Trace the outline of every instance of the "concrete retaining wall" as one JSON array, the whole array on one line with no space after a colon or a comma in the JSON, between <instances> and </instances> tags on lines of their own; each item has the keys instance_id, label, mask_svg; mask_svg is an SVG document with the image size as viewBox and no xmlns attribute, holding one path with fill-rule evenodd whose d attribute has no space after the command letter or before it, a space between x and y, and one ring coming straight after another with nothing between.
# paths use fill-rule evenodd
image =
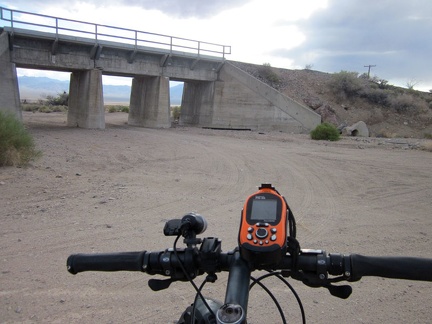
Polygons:
<instances>
[{"instance_id":1,"label":"concrete retaining wall","mask_svg":"<svg viewBox=\"0 0 432 324\"><path fill-rule=\"evenodd\" d=\"M216 127L249 128L256 130L278 130L286 132L301 133L308 132L321 123L321 117L316 113L307 107L303 106L286 96L231 64L227 61L221 69L219 79L215 84L213 112L211 126Z\"/></svg>"}]
</instances>

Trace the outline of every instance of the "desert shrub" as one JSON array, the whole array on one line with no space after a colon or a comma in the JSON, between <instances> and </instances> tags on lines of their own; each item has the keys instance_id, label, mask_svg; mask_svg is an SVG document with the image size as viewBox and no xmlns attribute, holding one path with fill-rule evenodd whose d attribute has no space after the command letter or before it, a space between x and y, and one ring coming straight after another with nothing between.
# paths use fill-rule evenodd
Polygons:
<instances>
[{"instance_id":1,"label":"desert shrub","mask_svg":"<svg viewBox=\"0 0 432 324\"><path fill-rule=\"evenodd\" d=\"M68 108L67 106L59 105L57 106L53 106L52 109L53 112L67 112Z\"/></svg>"},{"instance_id":2,"label":"desert shrub","mask_svg":"<svg viewBox=\"0 0 432 324\"><path fill-rule=\"evenodd\" d=\"M323 123L319 125L315 128L315 129L311 131L310 135L312 139L317 140L326 140L335 141L339 140L340 136L340 132L339 131L334 125L327 123Z\"/></svg>"},{"instance_id":3,"label":"desert shrub","mask_svg":"<svg viewBox=\"0 0 432 324\"><path fill-rule=\"evenodd\" d=\"M53 112L53 110L52 106L47 106L43 105L45 106L40 106L38 110L40 112L45 113L49 113Z\"/></svg>"},{"instance_id":4,"label":"desert shrub","mask_svg":"<svg viewBox=\"0 0 432 324\"><path fill-rule=\"evenodd\" d=\"M432 134L430 133L424 133L424 138L428 139L432 139Z\"/></svg>"},{"instance_id":5,"label":"desert shrub","mask_svg":"<svg viewBox=\"0 0 432 324\"><path fill-rule=\"evenodd\" d=\"M356 72L341 71L341 72L333 74L329 85L332 91L337 95L348 97L357 96L364 86L364 79L358 78L358 73Z\"/></svg>"},{"instance_id":6,"label":"desert shrub","mask_svg":"<svg viewBox=\"0 0 432 324\"><path fill-rule=\"evenodd\" d=\"M391 106L397 113L404 114L410 113L411 114L417 114L423 110L422 106L419 102L415 100L415 98L410 95L406 94L402 95L399 95L395 97L392 98L391 102Z\"/></svg>"},{"instance_id":7,"label":"desert shrub","mask_svg":"<svg viewBox=\"0 0 432 324\"><path fill-rule=\"evenodd\" d=\"M276 83L280 82L280 78L279 77L273 70L270 64L268 63L264 63L258 70L259 73L262 78L265 79L271 83Z\"/></svg>"},{"instance_id":8,"label":"desert shrub","mask_svg":"<svg viewBox=\"0 0 432 324\"><path fill-rule=\"evenodd\" d=\"M428 141L430 142L424 143L422 146L421 144L421 149L425 151L432 152L432 141Z\"/></svg>"},{"instance_id":9,"label":"desert shrub","mask_svg":"<svg viewBox=\"0 0 432 324\"><path fill-rule=\"evenodd\" d=\"M390 104L389 94L386 91L376 87L365 87L367 88L363 88L360 92L359 95L367 100L371 103L385 106L389 106Z\"/></svg>"},{"instance_id":10,"label":"desert shrub","mask_svg":"<svg viewBox=\"0 0 432 324\"><path fill-rule=\"evenodd\" d=\"M181 112L181 106L175 106L173 107L172 108L172 115L174 120L179 120Z\"/></svg>"},{"instance_id":11,"label":"desert shrub","mask_svg":"<svg viewBox=\"0 0 432 324\"><path fill-rule=\"evenodd\" d=\"M61 93L63 94L57 94L57 96L56 97L48 95L46 98L46 101L48 105L57 106L68 106L68 102L69 94L65 92Z\"/></svg>"},{"instance_id":12,"label":"desert shrub","mask_svg":"<svg viewBox=\"0 0 432 324\"><path fill-rule=\"evenodd\" d=\"M106 111L110 112L108 113L122 112L129 113L129 108L128 106L118 105L105 105L104 107Z\"/></svg>"},{"instance_id":13,"label":"desert shrub","mask_svg":"<svg viewBox=\"0 0 432 324\"><path fill-rule=\"evenodd\" d=\"M384 79L379 79L377 82L379 86L380 89L386 89L388 86L388 81Z\"/></svg>"},{"instance_id":14,"label":"desert shrub","mask_svg":"<svg viewBox=\"0 0 432 324\"><path fill-rule=\"evenodd\" d=\"M35 145L32 136L27 131L22 123L18 120L14 114L5 112L0 110L0 166L12 166L16 165L18 166L27 164L32 160L40 156L41 152L35 149Z\"/></svg>"},{"instance_id":15,"label":"desert shrub","mask_svg":"<svg viewBox=\"0 0 432 324\"><path fill-rule=\"evenodd\" d=\"M34 112L39 110L40 105L34 104L22 104L22 110L25 111L29 111Z\"/></svg>"}]
</instances>

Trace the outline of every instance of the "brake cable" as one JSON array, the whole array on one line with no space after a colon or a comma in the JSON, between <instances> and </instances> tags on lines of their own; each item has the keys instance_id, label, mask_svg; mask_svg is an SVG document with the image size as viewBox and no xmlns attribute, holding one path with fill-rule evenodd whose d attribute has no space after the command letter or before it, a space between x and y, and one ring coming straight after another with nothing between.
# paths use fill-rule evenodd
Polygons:
<instances>
[{"instance_id":1,"label":"brake cable","mask_svg":"<svg viewBox=\"0 0 432 324\"><path fill-rule=\"evenodd\" d=\"M204 280L199 289L197 286L186 270L183 263L179 257L177 251L177 243L181 235L178 235L175 240L173 245L174 255L176 256L182 271L186 278L191 284L197 293L195 299L196 300L198 295L200 297L203 303L215 319L217 317L216 316L211 308L208 304L204 296L202 295L201 290L204 285L207 281L208 280ZM194 303L193 311L193 315L195 313L195 309L196 303Z\"/></svg>"},{"instance_id":2,"label":"brake cable","mask_svg":"<svg viewBox=\"0 0 432 324\"><path fill-rule=\"evenodd\" d=\"M254 281L250 286L250 291L252 288L256 283L267 292L274 302L280 313L284 324L286 321L279 303L277 300L268 288L263 284L260 282L264 279L273 276L277 277L280 280L290 289L296 299L300 309L302 318L302 323L304 324L306 323L306 319L303 305L301 300L299 296L292 285L284 278L282 272L278 271L277 272L273 271L268 271L268 273L263 275L256 279L251 276L252 280Z\"/></svg>"}]
</instances>

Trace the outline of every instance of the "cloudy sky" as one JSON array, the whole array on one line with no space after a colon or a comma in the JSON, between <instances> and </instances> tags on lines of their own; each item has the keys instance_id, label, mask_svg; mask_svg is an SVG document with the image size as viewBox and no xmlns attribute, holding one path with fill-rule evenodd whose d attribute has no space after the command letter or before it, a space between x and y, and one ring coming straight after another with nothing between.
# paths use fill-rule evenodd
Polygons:
<instances>
[{"instance_id":1,"label":"cloudy sky","mask_svg":"<svg viewBox=\"0 0 432 324\"><path fill-rule=\"evenodd\" d=\"M77 20L109 25L232 46L232 53L227 59L259 64L268 63L272 66L293 69L302 69L309 65L315 70L332 73L344 70L362 73L367 71L366 65L375 65L370 74L387 80L392 84L403 86L414 83L417 90L429 91L432 87L432 0L426 0L269 0L79 0L3 0L1 6L8 8ZM20 75L36 73L33 71L19 70ZM120 82L113 79L111 83Z\"/></svg>"}]
</instances>

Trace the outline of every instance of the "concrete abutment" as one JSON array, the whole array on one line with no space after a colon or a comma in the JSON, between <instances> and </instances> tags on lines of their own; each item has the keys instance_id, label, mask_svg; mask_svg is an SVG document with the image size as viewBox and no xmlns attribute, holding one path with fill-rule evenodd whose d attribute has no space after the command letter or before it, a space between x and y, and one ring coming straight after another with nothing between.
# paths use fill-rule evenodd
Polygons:
<instances>
[{"instance_id":1,"label":"concrete abutment","mask_svg":"<svg viewBox=\"0 0 432 324\"><path fill-rule=\"evenodd\" d=\"M22 121L22 114L20 106L20 101L18 81L17 75L16 68L15 64L11 62L10 56L9 37L7 33L1 33L0 36L0 110L6 111L15 114Z\"/></svg>"},{"instance_id":2,"label":"concrete abutment","mask_svg":"<svg viewBox=\"0 0 432 324\"><path fill-rule=\"evenodd\" d=\"M179 123L180 125L203 126L211 126L212 124L215 82L184 82L183 94L181 108L181 114Z\"/></svg>"}]
</instances>

